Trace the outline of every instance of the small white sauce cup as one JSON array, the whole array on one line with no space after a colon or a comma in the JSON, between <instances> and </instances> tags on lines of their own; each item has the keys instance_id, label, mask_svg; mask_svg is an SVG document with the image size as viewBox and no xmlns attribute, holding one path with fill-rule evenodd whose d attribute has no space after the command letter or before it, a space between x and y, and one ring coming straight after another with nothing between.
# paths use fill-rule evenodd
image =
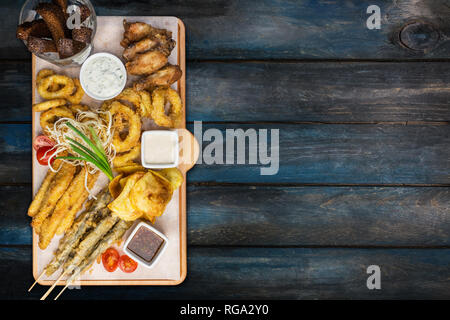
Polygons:
<instances>
[{"instance_id":1,"label":"small white sauce cup","mask_svg":"<svg viewBox=\"0 0 450 320\"><path fill-rule=\"evenodd\" d=\"M141 221L134 229L126 241L123 248L124 252L130 257L147 268L151 268L156 265L159 260L168 246L169 240L164 234L160 232L155 228L145 222ZM130 241L132 240L136 233L141 227L146 228L151 231L158 235L159 237L163 239L163 242L153 258L150 263L144 260L134 253L127 248Z\"/></svg>"},{"instance_id":2,"label":"small white sauce cup","mask_svg":"<svg viewBox=\"0 0 450 320\"><path fill-rule=\"evenodd\" d=\"M100 52L102 53L97 53L91 56L85 61L81 67L80 74L80 82L83 89L87 95L94 99L102 101L111 99L115 97L121 93L126 86L127 78L127 72L125 67L122 61L116 56L112 54L104 52ZM83 75L86 71L86 67L90 61L99 57L108 57L115 61L119 64L125 80L119 91L119 89L111 95L106 97L99 96L92 92L88 90L87 86L84 84L83 79L84 79Z\"/></svg>"},{"instance_id":3,"label":"small white sauce cup","mask_svg":"<svg viewBox=\"0 0 450 320\"><path fill-rule=\"evenodd\" d=\"M151 130L142 132L141 141L141 163L143 167L151 169L156 169L173 168L178 166L179 162L179 149L178 132L175 130ZM174 153L174 162L172 163L157 164L153 163L147 163L145 160L145 151L147 147L145 143L145 137L151 135L157 135L162 134L170 135L175 142L175 147L173 151ZM159 152L156 149L155 152Z\"/></svg>"}]
</instances>

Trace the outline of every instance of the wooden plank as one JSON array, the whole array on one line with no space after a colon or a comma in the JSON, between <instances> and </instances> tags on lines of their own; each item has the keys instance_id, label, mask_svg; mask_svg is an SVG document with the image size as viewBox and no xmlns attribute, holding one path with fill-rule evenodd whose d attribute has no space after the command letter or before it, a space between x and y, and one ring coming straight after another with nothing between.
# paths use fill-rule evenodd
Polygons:
<instances>
[{"instance_id":1,"label":"wooden plank","mask_svg":"<svg viewBox=\"0 0 450 320\"><path fill-rule=\"evenodd\" d=\"M369 0L349 0L344 2L307 0L294 2L288 0L240 1L236 0L184 1L172 5L162 0L155 0L150 3L145 1L115 1L99 0L94 2L97 15L162 15L177 16L185 22L187 30L187 51L189 59L363 59L424 58L448 58L450 43L447 39L449 35L449 12L446 0L407 0L403 1ZM22 2L7 0L0 3L0 8L5 15L1 25L5 37L0 44L0 59L24 59L30 56L21 42L15 39L15 31L19 13ZM378 5L381 10L381 29L368 30L366 22L370 15L365 12L370 5ZM421 23L419 27L406 29L403 35L403 41L419 51L408 49L398 44L399 31L411 21Z\"/></svg>"},{"instance_id":2,"label":"wooden plank","mask_svg":"<svg viewBox=\"0 0 450 320\"><path fill-rule=\"evenodd\" d=\"M0 62L0 90L2 93L2 98L0 101L0 109L2 112L1 122L16 121L31 121L31 107L32 103L31 94L31 64L27 61L23 61L19 62Z\"/></svg>"},{"instance_id":3,"label":"wooden plank","mask_svg":"<svg viewBox=\"0 0 450 320\"><path fill-rule=\"evenodd\" d=\"M24 182L28 183L31 182L31 142L31 125L9 124L1 124L0 129L1 134L0 141L0 148L3 152L0 164L0 184L20 183Z\"/></svg>"},{"instance_id":4,"label":"wooden plank","mask_svg":"<svg viewBox=\"0 0 450 320\"><path fill-rule=\"evenodd\" d=\"M448 276L450 261L450 249L345 249L259 248L208 248L190 247L188 258L188 277L182 285L171 287L83 287L64 292L63 299L174 299L268 299L450 299L450 284ZM18 247L8 248L2 247L0 251L0 277L1 281L0 296L9 299L38 299L48 288L38 286L29 294L26 290L33 281L31 275L31 247ZM381 290L367 290L366 283L368 276L367 267L371 265L378 265L381 269Z\"/></svg>"},{"instance_id":5,"label":"wooden plank","mask_svg":"<svg viewBox=\"0 0 450 320\"><path fill-rule=\"evenodd\" d=\"M17 245L31 244L32 239L31 226L30 228L31 218L27 216L27 211L32 199L32 192L31 185L27 186L0 186L0 215L1 219L0 226L0 244Z\"/></svg>"},{"instance_id":6,"label":"wooden plank","mask_svg":"<svg viewBox=\"0 0 450 320\"><path fill-rule=\"evenodd\" d=\"M241 246L450 246L450 218L447 213L450 206L450 188L428 187L409 188L391 187L387 188L367 187L287 187L265 186L205 186L189 185L188 190L188 244L202 246L232 245ZM26 211L31 199L31 188L27 186L0 186L0 244L17 245L31 244L30 218L26 216Z\"/></svg>"},{"instance_id":7,"label":"wooden plank","mask_svg":"<svg viewBox=\"0 0 450 320\"><path fill-rule=\"evenodd\" d=\"M291 121L349 122L412 121L450 121L448 103L450 99L450 64L434 62L422 63L339 63L335 62L313 63L217 63L211 62L197 63L193 62L188 65L187 82L189 89L187 93L187 121L197 120L218 122L235 121ZM3 94L0 104L2 115L2 121L31 121L31 71L29 63L20 62L0 63L0 88Z\"/></svg>"},{"instance_id":8,"label":"wooden plank","mask_svg":"<svg viewBox=\"0 0 450 320\"><path fill-rule=\"evenodd\" d=\"M313 63L255 63L193 63L189 64L188 83L188 120L219 121L299 121L345 122L415 121L450 121L448 102L450 98L450 64L442 63L349 63L335 62Z\"/></svg>"},{"instance_id":9,"label":"wooden plank","mask_svg":"<svg viewBox=\"0 0 450 320\"><path fill-rule=\"evenodd\" d=\"M403 246L450 245L450 217L448 213L450 206L450 188L413 188L333 187L290 187L229 185L231 186L189 186L188 191L188 237L190 245L288 246Z\"/></svg>"},{"instance_id":10,"label":"wooden plank","mask_svg":"<svg viewBox=\"0 0 450 320\"><path fill-rule=\"evenodd\" d=\"M225 130L244 129L268 129L268 138L272 129L279 129L279 172L274 175L261 175L261 168L269 165L250 165L246 155L246 164L209 165L197 164L188 174L188 182L278 183L327 184L450 184L450 126L446 125L357 125L339 124L327 125L259 124L225 125L204 124L203 131L216 127L225 138ZM0 151L4 158L0 166L0 183L29 183L31 178L31 150L30 125L4 124L0 126ZM204 142L203 148L207 146L210 142ZM193 132L193 125L187 127Z\"/></svg>"},{"instance_id":11,"label":"wooden plank","mask_svg":"<svg viewBox=\"0 0 450 320\"><path fill-rule=\"evenodd\" d=\"M262 175L261 168L270 166L249 165L248 152L248 144L246 144L246 164L237 165L236 158L233 164L197 164L189 173L189 182L242 182L287 183L352 184L449 184L450 152L448 147L450 142L450 126L404 125L328 125L243 124L239 125L207 124L203 126L203 132L209 129L218 129L225 138L225 130L267 129L269 137L271 130L279 130L279 172L274 175ZM210 143L205 141L202 150ZM227 151L224 146L223 155ZM192 125L187 128L193 130Z\"/></svg>"}]
</instances>

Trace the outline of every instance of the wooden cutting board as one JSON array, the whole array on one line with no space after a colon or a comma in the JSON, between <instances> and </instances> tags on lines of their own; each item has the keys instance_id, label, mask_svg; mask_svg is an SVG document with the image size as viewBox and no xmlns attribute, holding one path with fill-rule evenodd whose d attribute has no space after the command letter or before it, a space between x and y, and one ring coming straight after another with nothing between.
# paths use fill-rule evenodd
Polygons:
<instances>
[{"instance_id":1,"label":"wooden cutting board","mask_svg":"<svg viewBox=\"0 0 450 320\"><path fill-rule=\"evenodd\" d=\"M82 285L177 285L185 279L187 271L186 234L186 173L196 162L198 155L198 144L192 134L185 129L185 118L181 129L178 129L181 151L179 168L183 173L185 180L179 189L175 192L162 217L158 218L154 226L169 238L169 246L155 268L149 269L139 265L135 272L127 274L118 269L112 273L106 272L101 263L94 263L91 269L82 276L77 284ZM169 58L170 63L179 65L183 72L182 78L172 86L179 92L183 103L184 112L186 116L185 76L186 72L185 55L185 28L183 22L175 17L111 17L97 17L97 32L93 43L95 52L109 52L121 58L123 49L120 45L123 33L123 18L129 22L140 21L148 23L155 27L168 29L173 32L173 37L177 44ZM36 280L51 259L61 237L55 237L45 251L38 247L38 235L33 232L33 275ZM49 68L58 73L78 78L80 68L67 68L63 69L49 63L33 55L32 64L33 98L33 104L43 100L37 93L35 82L37 72L44 68ZM33 149L32 159L33 163L33 191L35 195L47 171L47 167L42 166L37 163L35 152ZM32 133L33 139L42 132L39 123L39 112L33 112L33 118ZM61 273L56 273L50 277L41 279L38 282L43 285L52 285ZM102 102L91 99L86 94L81 103L91 106L98 106ZM95 186L99 190L108 183L105 177ZM151 123L143 126L147 129L155 129L155 125ZM129 76L127 88L137 77ZM115 247L122 253L123 242ZM134 225L124 237L124 240L133 229ZM61 281L57 284L65 285L65 281Z\"/></svg>"}]
</instances>

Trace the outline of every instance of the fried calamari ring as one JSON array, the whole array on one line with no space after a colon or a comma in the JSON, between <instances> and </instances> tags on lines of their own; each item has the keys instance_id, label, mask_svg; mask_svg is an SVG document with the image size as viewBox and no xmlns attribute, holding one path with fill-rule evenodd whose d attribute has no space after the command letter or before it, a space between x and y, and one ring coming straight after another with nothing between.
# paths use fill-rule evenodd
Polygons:
<instances>
[{"instance_id":1,"label":"fried calamari ring","mask_svg":"<svg viewBox=\"0 0 450 320\"><path fill-rule=\"evenodd\" d=\"M82 87L79 79L73 79L74 84L75 86L75 90L76 90L73 94L68 96L67 99L67 100L73 104L79 104L81 101L85 93Z\"/></svg>"},{"instance_id":2,"label":"fried calamari ring","mask_svg":"<svg viewBox=\"0 0 450 320\"><path fill-rule=\"evenodd\" d=\"M141 124L140 117L136 114L128 107L117 101L114 101L111 105L110 112L114 120L114 128L115 130L113 138L113 144L117 153L124 152L129 150L138 144L140 138L141 130ZM123 127L123 121L126 121L128 124L128 132L125 139L122 139L120 135L122 133L116 127Z\"/></svg>"},{"instance_id":3,"label":"fried calamari ring","mask_svg":"<svg viewBox=\"0 0 450 320\"><path fill-rule=\"evenodd\" d=\"M79 104L74 104L69 107L74 114L75 115L79 112L83 112L88 111L91 109L88 106Z\"/></svg>"},{"instance_id":4,"label":"fried calamari ring","mask_svg":"<svg viewBox=\"0 0 450 320\"><path fill-rule=\"evenodd\" d=\"M139 108L141 116L146 117L151 117L152 107L151 94L144 90L141 91L138 91L138 92L141 97L141 99L140 108Z\"/></svg>"},{"instance_id":5,"label":"fried calamari ring","mask_svg":"<svg viewBox=\"0 0 450 320\"><path fill-rule=\"evenodd\" d=\"M57 107L65 105L67 102L66 100L61 98L62 99L57 99L49 100L33 105L33 110L36 112L40 112L44 111Z\"/></svg>"},{"instance_id":6,"label":"fried calamari ring","mask_svg":"<svg viewBox=\"0 0 450 320\"><path fill-rule=\"evenodd\" d=\"M83 112L90 111L90 109L88 106L79 104L75 104L77 105L72 105L69 107L73 114L75 118L76 118L79 112ZM89 118L83 118L82 120L78 120L82 123L83 123L90 120Z\"/></svg>"},{"instance_id":7,"label":"fried calamari ring","mask_svg":"<svg viewBox=\"0 0 450 320\"><path fill-rule=\"evenodd\" d=\"M106 111L110 110L111 106L114 101L115 100L107 100L103 102L100 108L102 111Z\"/></svg>"},{"instance_id":8,"label":"fried calamari ring","mask_svg":"<svg viewBox=\"0 0 450 320\"><path fill-rule=\"evenodd\" d=\"M128 152L121 154L116 155L116 156L113 160L113 166L116 167L123 167L129 165L133 162L132 161L137 159L140 155L141 147L140 143L139 143Z\"/></svg>"},{"instance_id":9,"label":"fried calamari ring","mask_svg":"<svg viewBox=\"0 0 450 320\"><path fill-rule=\"evenodd\" d=\"M151 97L149 93L145 91L138 91L132 88L127 88L121 92L118 96L113 99L105 101L100 108L103 110L108 110L114 101L118 101L122 103L127 103L127 106L134 107L138 114L142 117L150 117L151 105Z\"/></svg>"},{"instance_id":10,"label":"fried calamari ring","mask_svg":"<svg viewBox=\"0 0 450 320\"><path fill-rule=\"evenodd\" d=\"M70 78L66 76L62 75L52 75L43 79L38 85L38 92L42 98L47 99L66 98L70 96L73 92L75 87L74 81ZM48 89L54 84L62 85L62 88L58 89L59 90L52 92Z\"/></svg>"},{"instance_id":11,"label":"fried calamari ring","mask_svg":"<svg viewBox=\"0 0 450 320\"><path fill-rule=\"evenodd\" d=\"M164 89L165 88L160 88L153 91L152 98L153 99L151 116L157 125L167 127L178 127L181 123L182 118L183 114L183 108L180 96L178 94L176 91L170 88ZM170 102L171 108L168 115L165 114L165 107L166 101Z\"/></svg>"},{"instance_id":12,"label":"fried calamari ring","mask_svg":"<svg viewBox=\"0 0 450 320\"><path fill-rule=\"evenodd\" d=\"M39 87L39 84L43 79L47 77L55 74L53 70L49 69L43 69L41 70L40 70L36 77L36 83ZM59 85L55 83L53 84L52 84L48 90L52 92L53 92L59 89Z\"/></svg>"},{"instance_id":13,"label":"fried calamari ring","mask_svg":"<svg viewBox=\"0 0 450 320\"><path fill-rule=\"evenodd\" d=\"M44 133L48 135L49 133L48 128L51 128L55 122L61 118L67 118L74 119L74 116L72 112L69 108L65 107L56 107L41 113L40 118L40 124Z\"/></svg>"},{"instance_id":14,"label":"fried calamari ring","mask_svg":"<svg viewBox=\"0 0 450 320\"><path fill-rule=\"evenodd\" d=\"M53 70L49 69L43 69L39 71L36 77L36 83L38 84L45 78L51 75L53 75L55 74Z\"/></svg>"},{"instance_id":15,"label":"fried calamari ring","mask_svg":"<svg viewBox=\"0 0 450 320\"><path fill-rule=\"evenodd\" d=\"M130 102L134 107L139 108L141 101L141 97L138 93L138 92L131 88L125 88L120 94L113 99L116 100L122 100Z\"/></svg>"}]
</instances>

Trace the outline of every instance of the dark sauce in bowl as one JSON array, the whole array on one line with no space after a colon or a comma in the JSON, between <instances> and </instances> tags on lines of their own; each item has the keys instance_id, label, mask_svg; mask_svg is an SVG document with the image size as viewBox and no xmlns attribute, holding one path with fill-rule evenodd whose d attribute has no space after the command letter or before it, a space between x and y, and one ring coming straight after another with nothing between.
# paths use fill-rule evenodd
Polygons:
<instances>
[{"instance_id":1,"label":"dark sauce in bowl","mask_svg":"<svg viewBox=\"0 0 450 320\"><path fill-rule=\"evenodd\" d=\"M164 242L164 240L158 235L149 229L141 226L127 245L127 249L135 254L148 263L150 263L157 254Z\"/></svg>"}]
</instances>

